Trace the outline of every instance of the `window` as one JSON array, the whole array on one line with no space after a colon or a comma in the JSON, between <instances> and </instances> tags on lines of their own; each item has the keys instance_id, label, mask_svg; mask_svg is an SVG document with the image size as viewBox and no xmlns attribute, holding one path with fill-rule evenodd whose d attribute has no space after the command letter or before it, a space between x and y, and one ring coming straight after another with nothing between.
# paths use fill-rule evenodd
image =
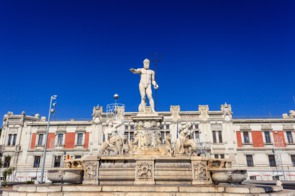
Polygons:
<instances>
[{"instance_id":1,"label":"window","mask_svg":"<svg viewBox=\"0 0 295 196\"><path fill-rule=\"evenodd\" d=\"M218 132L219 143L223 143L222 137L222 133L223 132L219 131Z\"/></svg>"},{"instance_id":2,"label":"window","mask_svg":"<svg viewBox=\"0 0 295 196\"><path fill-rule=\"evenodd\" d=\"M10 146L12 142L11 143L12 139L12 134L9 134L8 139L8 144L6 145Z\"/></svg>"},{"instance_id":3,"label":"window","mask_svg":"<svg viewBox=\"0 0 295 196\"><path fill-rule=\"evenodd\" d=\"M273 175L273 180L280 180L278 175L274 176Z\"/></svg>"},{"instance_id":4,"label":"window","mask_svg":"<svg viewBox=\"0 0 295 196\"><path fill-rule=\"evenodd\" d=\"M272 167L276 167L276 163L275 156L273 155L268 155L269 161L269 165Z\"/></svg>"},{"instance_id":5,"label":"window","mask_svg":"<svg viewBox=\"0 0 295 196\"><path fill-rule=\"evenodd\" d=\"M44 134L39 134L38 141L37 145L40 146L44 145L43 144L43 140Z\"/></svg>"},{"instance_id":6,"label":"window","mask_svg":"<svg viewBox=\"0 0 295 196\"><path fill-rule=\"evenodd\" d=\"M59 133L57 136L57 146L59 146L63 145L63 136L64 134L63 133Z\"/></svg>"},{"instance_id":7,"label":"window","mask_svg":"<svg viewBox=\"0 0 295 196\"><path fill-rule=\"evenodd\" d=\"M286 131L286 132L288 143L293 143L293 141L292 132L290 131Z\"/></svg>"},{"instance_id":8,"label":"window","mask_svg":"<svg viewBox=\"0 0 295 196\"><path fill-rule=\"evenodd\" d=\"M7 145L10 146L15 146L16 144L16 140L17 134L9 134L8 137L8 141Z\"/></svg>"},{"instance_id":9,"label":"window","mask_svg":"<svg viewBox=\"0 0 295 196\"><path fill-rule=\"evenodd\" d=\"M134 132L133 131L127 132L129 131L125 132L124 131L124 135L126 139L125 141L127 142L127 143L133 140Z\"/></svg>"},{"instance_id":10,"label":"window","mask_svg":"<svg viewBox=\"0 0 295 196\"><path fill-rule=\"evenodd\" d=\"M82 156L81 155L77 155L76 154L75 159L81 159Z\"/></svg>"},{"instance_id":11,"label":"window","mask_svg":"<svg viewBox=\"0 0 295 196\"><path fill-rule=\"evenodd\" d=\"M33 167L35 168L39 168L40 164L41 156L35 156L34 159L34 163Z\"/></svg>"},{"instance_id":12,"label":"window","mask_svg":"<svg viewBox=\"0 0 295 196\"><path fill-rule=\"evenodd\" d=\"M249 167L253 167L254 166L253 157L252 155L246 155L247 166Z\"/></svg>"},{"instance_id":13,"label":"window","mask_svg":"<svg viewBox=\"0 0 295 196\"><path fill-rule=\"evenodd\" d=\"M163 131L161 131L161 139L163 141L161 141L163 145L165 142L165 132Z\"/></svg>"},{"instance_id":14,"label":"window","mask_svg":"<svg viewBox=\"0 0 295 196\"><path fill-rule=\"evenodd\" d=\"M213 137L213 143L217 143L216 132L217 131L212 131Z\"/></svg>"},{"instance_id":15,"label":"window","mask_svg":"<svg viewBox=\"0 0 295 196\"><path fill-rule=\"evenodd\" d=\"M198 129L198 124L194 124L194 129Z\"/></svg>"},{"instance_id":16,"label":"window","mask_svg":"<svg viewBox=\"0 0 295 196\"><path fill-rule=\"evenodd\" d=\"M4 159L4 163L3 167L6 168L10 167L11 156L5 156Z\"/></svg>"},{"instance_id":17,"label":"window","mask_svg":"<svg viewBox=\"0 0 295 196\"><path fill-rule=\"evenodd\" d=\"M61 165L61 156L54 156L54 167L60 167Z\"/></svg>"},{"instance_id":18,"label":"window","mask_svg":"<svg viewBox=\"0 0 295 196\"><path fill-rule=\"evenodd\" d=\"M134 125L131 125L130 128L132 130L134 130Z\"/></svg>"},{"instance_id":19,"label":"window","mask_svg":"<svg viewBox=\"0 0 295 196\"><path fill-rule=\"evenodd\" d=\"M224 154L220 154L220 158L223 159L225 158Z\"/></svg>"},{"instance_id":20,"label":"window","mask_svg":"<svg viewBox=\"0 0 295 196\"><path fill-rule=\"evenodd\" d=\"M250 180L256 180L256 176L250 176Z\"/></svg>"},{"instance_id":21,"label":"window","mask_svg":"<svg viewBox=\"0 0 295 196\"><path fill-rule=\"evenodd\" d=\"M246 144L250 143L249 132L243 132L244 140L245 145Z\"/></svg>"},{"instance_id":22,"label":"window","mask_svg":"<svg viewBox=\"0 0 295 196\"><path fill-rule=\"evenodd\" d=\"M77 145L83 145L83 133L78 133L77 136Z\"/></svg>"},{"instance_id":23,"label":"window","mask_svg":"<svg viewBox=\"0 0 295 196\"><path fill-rule=\"evenodd\" d=\"M265 131L264 133L265 139L265 143L271 143L270 132L269 131Z\"/></svg>"},{"instance_id":24,"label":"window","mask_svg":"<svg viewBox=\"0 0 295 196\"><path fill-rule=\"evenodd\" d=\"M169 129L170 127L170 125L168 123L166 126L166 129Z\"/></svg>"},{"instance_id":25,"label":"window","mask_svg":"<svg viewBox=\"0 0 295 196\"><path fill-rule=\"evenodd\" d=\"M195 131L193 132L194 136L193 134L193 139L197 141L200 141L200 136L199 131Z\"/></svg>"},{"instance_id":26,"label":"window","mask_svg":"<svg viewBox=\"0 0 295 196\"><path fill-rule=\"evenodd\" d=\"M214 158L219 158L218 154L214 154Z\"/></svg>"},{"instance_id":27,"label":"window","mask_svg":"<svg viewBox=\"0 0 295 196\"><path fill-rule=\"evenodd\" d=\"M16 145L16 140L17 134L13 134L13 143L12 144L13 146Z\"/></svg>"},{"instance_id":28,"label":"window","mask_svg":"<svg viewBox=\"0 0 295 196\"><path fill-rule=\"evenodd\" d=\"M293 168L295 165L295 155L291 155L291 160Z\"/></svg>"},{"instance_id":29,"label":"window","mask_svg":"<svg viewBox=\"0 0 295 196\"><path fill-rule=\"evenodd\" d=\"M125 125L125 130L128 130L128 125Z\"/></svg>"}]
</instances>

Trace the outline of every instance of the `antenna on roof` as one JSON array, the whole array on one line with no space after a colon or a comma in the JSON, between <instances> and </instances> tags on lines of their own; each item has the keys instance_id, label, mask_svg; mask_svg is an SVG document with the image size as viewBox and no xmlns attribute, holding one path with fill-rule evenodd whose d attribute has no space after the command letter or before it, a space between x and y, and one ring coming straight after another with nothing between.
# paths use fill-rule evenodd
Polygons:
<instances>
[{"instance_id":1,"label":"antenna on roof","mask_svg":"<svg viewBox=\"0 0 295 196\"><path fill-rule=\"evenodd\" d=\"M154 65L154 69L155 73L157 73L157 69L159 60L158 57L158 55L155 51L154 56L154 60L153 58ZM155 109L157 112L157 90L155 90ZM155 77L155 79L157 82L156 78L156 74Z\"/></svg>"}]
</instances>

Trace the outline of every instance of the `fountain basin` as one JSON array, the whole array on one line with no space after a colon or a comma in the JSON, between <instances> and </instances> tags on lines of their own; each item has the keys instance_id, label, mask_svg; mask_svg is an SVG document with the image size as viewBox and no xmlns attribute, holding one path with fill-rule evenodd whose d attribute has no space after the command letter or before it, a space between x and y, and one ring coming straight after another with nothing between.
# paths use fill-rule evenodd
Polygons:
<instances>
[{"instance_id":1,"label":"fountain basin","mask_svg":"<svg viewBox=\"0 0 295 196\"><path fill-rule=\"evenodd\" d=\"M67 183L76 184L80 184L82 183L83 169L84 168L60 168L58 169L49 169L48 172L48 179L54 183Z\"/></svg>"}]
</instances>

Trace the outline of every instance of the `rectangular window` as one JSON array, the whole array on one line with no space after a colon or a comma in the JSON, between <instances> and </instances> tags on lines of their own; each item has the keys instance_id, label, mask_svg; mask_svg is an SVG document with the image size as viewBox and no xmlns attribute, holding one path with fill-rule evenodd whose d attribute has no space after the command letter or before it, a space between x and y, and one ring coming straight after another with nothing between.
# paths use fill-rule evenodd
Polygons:
<instances>
[{"instance_id":1,"label":"rectangular window","mask_svg":"<svg viewBox=\"0 0 295 196\"><path fill-rule=\"evenodd\" d=\"M216 132L217 131L212 131L213 137L213 143L217 143Z\"/></svg>"},{"instance_id":2,"label":"rectangular window","mask_svg":"<svg viewBox=\"0 0 295 196\"><path fill-rule=\"evenodd\" d=\"M131 125L130 129L133 130L134 130L134 125Z\"/></svg>"},{"instance_id":3,"label":"rectangular window","mask_svg":"<svg viewBox=\"0 0 295 196\"><path fill-rule=\"evenodd\" d=\"M225 158L224 154L220 154L220 158L223 159Z\"/></svg>"},{"instance_id":4,"label":"rectangular window","mask_svg":"<svg viewBox=\"0 0 295 196\"><path fill-rule=\"evenodd\" d=\"M253 157L252 155L246 155L247 166L249 167L253 167L254 166Z\"/></svg>"},{"instance_id":5,"label":"rectangular window","mask_svg":"<svg viewBox=\"0 0 295 196\"><path fill-rule=\"evenodd\" d=\"M6 145L10 146L12 143L12 134L9 134L8 137L8 144Z\"/></svg>"},{"instance_id":6,"label":"rectangular window","mask_svg":"<svg viewBox=\"0 0 295 196\"><path fill-rule=\"evenodd\" d=\"M250 180L256 180L256 176L250 176Z\"/></svg>"},{"instance_id":7,"label":"rectangular window","mask_svg":"<svg viewBox=\"0 0 295 196\"><path fill-rule=\"evenodd\" d=\"M125 125L125 130L128 130L128 125Z\"/></svg>"},{"instance_id":8,"label":"rectangular window","mask_svg":"<svg viewBox=\"0 0 295 196\"><path fill-rule=\"evenodd\" d=\"M59 135L58 133L57 140L57 146L59 146L63 145L63 135L65 134L60 133Z\"/></svg>"},{"instance_id":9,"label":"rectangular window","mask_svg":"<svg viewBox=\"0 0 295 196\"><path fill-rule=\"evenodd\" d=\"M264 133L265 139L265 143L271 143L270 132L269 131L265 131Z\"/></svg>"},{"instance_id":10,"label":"rectangular window","mask_svg":"<svg viewBox=\"0 0 295 196\"><path fill-rule=\"evenodd\" d=\"M3 167L6 168L10 167L10 165L11 157L9 156L5 156L4 159L4 163Z\"/></svg>"},{"instance_id":11,"label":"rectangular window","mask_svg":"<svg viewBox=\"0 0 295 196\"><path fill-rule=\"evenodd\" d=\"M286 132L288 143L293 143L293 141L292 132L290 131L288 131Z\"/></svg>"},{"instance_id":12,"label":"rectangular window","mask_svg":"<svg viewBox=\"0 0 295 196\"><path fill-rule=\"evenodd\" d=\"M269 165L272 167L276 167L276 163L275 156L273 155L268 155L269 161Z\"/></svg>"},{"instance_id":13,"label":"rectangular window","mask_svg":"<svg viewBox=\"0 0 295 196\"><path fill-rule=\"evenodd\" d=\"M132 132L130 132L130 141L133 141L134 135L134 133Z\"/></svg>"},{"instance_id":14,"label":"rectangular window","mask_svg":"<svg viewBox=\"0 0 295 196\"><path fill-rule=\"evenodd\" d=\"M243 132L244 140L245 145L246 144L250 143L249 132Z\"/></svg>"},{"instance_id":15,"label":"rectangular window","mask_svg":"<svg viewBox=\"0 0 295 196\"><path fill-rule=\"evenodd\" d=\"M223 143L222 136L222 131L218 131L218 133L219 143Z\"/></svg>"},{"instance_id":16,"label":"rectangular window","mask_svg":"<svg viewBox=\"0 0 295 196\"><path fill-rule=\"evenodd\" d=\"M82 145L83 143L83 133L78 133L77 138L77 145Z\"/></svg>"},{"instance_id":17,"label":"rectangular window","mask_svg":"<svg viewBox=\"0 0 295 196\"><path fill-rule=\"evenodd\" d=\"M164 144L165 140L165 132L163 131L161 131L161 136L162 144Z\"/></svg>"},{"instance_id":18,"label":"rectangular window","mask_svg":"<svg viewBox=\"0 0 295 196\"><path fill-rule=\"evenodd\" d=\"M13 146L17 144L16 143L17 134L13 134L13 140L12 144Z\"/></svg>"},{"instance_id":19,"label":"rectangular window","mask_svg":"<svg viewBox=\"0 0 295 196\"><path fill-rule=\"evenodd\" d=\"M15 146L16 144L16 142L17 134L9 134L8 137L8 141L7 145L10 146Z\"/></svg>"},{"instance_id":20,"label":"rectangular window","mask_svg":"<svg viewBox=\"0 0 295 196\"><path fill-rule=\"evenodd\" d=\"M35 156L34 159L34 163L33 167L35 168L39 168L40 164L41 156Z\"/></svg>"},{"instance_id":21,"label":"rectangular window","mask_svg":"<svg viewBox=\"0 0 295 196\"><path fill-rule=\"evenodd\" d=\"M200 139L199 131L195 131L194 134L194 139L197 141L201 140Z\"/></svg>"},{"instance_id":22,"label":"rectangular window","mask_svg":"<svg viewBox=\"0 0 295 196\"><path fill-rule=\"evenodd\" d=\"M60 167L61 165L61 156L54 156L54 167Z\"/></svg>"},{"instance_id":23,"label":"rectangular window","mask_svg":"<svg viewBox=\"0 0 295 196\"><path fill-rule=\"evenodd\" d=\"M280 180L278 175L274 176L273 175L273 180Z\"/></svg>"},{"instance_id":24,"label":"rectangular window","mask_svg":"<svg viewBox=\"0 0 295 196\"><path fill-rule=\"evenodd\" d=\"M81 155L77 155L76 154L75 159L81 159L82 156Z\"/></svg>"},{"instance_id":25,"label":"rectangular window","mask_svg":"<svg viewBox=\"0 0 295 196\"><path fill-rule=\"evenodd\" d=\"M214 154L214 158L219 158L218 154Z\"/></svg>"},{"instance_id":26,"label":"rectangular window","mask_svg":"<svg viewBox=\"0 0 295 196\"><path fill-rule=\"evenodd\" d=\"M128 132L124 132L124 142L125 144L128 143L129 139L129 135Z\"/></svg>"},{"instance_id":27,"label":"rectangular window","mask_svg":"<svg viewBox=\"0 0 295 196\"><path fill-rule=\"evenodd\" d=\"M291 155L291 158L292 166L295 167L295 155Z\"/></svg>"},{"instance_id":28,"label":"rectangular window","mask_svg":"<svg viewBox=\"0 0 295 196\"><path fill-rule=\"evenodd\" d=\"M37 145L40 146L44 145L43 144L43 140L44 134L39 134L38 141Z\"/></svg>"},{"instance_id":29,"label":"rectangular window","mask_svg":"<svg viewBox=\"0 0 295 196\"><path fill-rule=\"evenodd\" d=\"M166 126L166 129L169 129L170 127L170 125L168 123Z\"/></svg>"}]
</instances>

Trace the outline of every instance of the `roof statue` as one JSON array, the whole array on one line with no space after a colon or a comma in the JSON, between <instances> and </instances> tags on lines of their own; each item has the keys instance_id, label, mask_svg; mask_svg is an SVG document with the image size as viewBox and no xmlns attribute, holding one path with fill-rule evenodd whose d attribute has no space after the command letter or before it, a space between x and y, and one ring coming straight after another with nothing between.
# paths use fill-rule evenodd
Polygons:
<instances>
[{"instance_id":1,"label":"roof statue","mask_svg":"<svg viewBox=\"0 0 295 196\"><path fill-rule=\"evenodd\" d=\"M144 113L146 109L146 95L148 98L152 113L155 113L155 109L154 102L152 95L151 83L154 87L154 89L158 89L159 87L155 80L155 73L154 71L149 69L150 65L150 61L148 59L144 59L143 64L144 67L143 68L139 68L137 69L131 68L130 71L135 74L140 74L140 76L139 89L141 98L141 102L139 106L139 111L140 113Z\"/></svg>"}]
</instances>

